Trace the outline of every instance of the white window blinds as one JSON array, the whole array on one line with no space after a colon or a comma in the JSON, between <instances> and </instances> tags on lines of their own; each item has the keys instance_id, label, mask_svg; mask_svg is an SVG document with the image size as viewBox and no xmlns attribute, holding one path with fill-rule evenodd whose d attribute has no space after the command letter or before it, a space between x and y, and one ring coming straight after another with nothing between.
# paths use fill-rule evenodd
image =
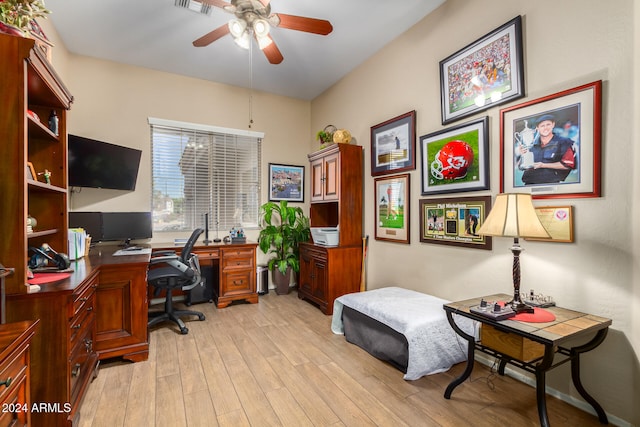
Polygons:
<instances>
[{"instance_id":1,"label":"white window blinds","mask_svg":"<svg viewBox=\"0 0 640 427\"><path fill-rule=\"evenodd\" d=\"M205 224L205 214L208 214L210 230L219 230L224 234L233 227L252 228L258 227L260 196L261 133L244 131L150 118L151 131L153 231L190 231Z\"/></svg>"}]
</instances>

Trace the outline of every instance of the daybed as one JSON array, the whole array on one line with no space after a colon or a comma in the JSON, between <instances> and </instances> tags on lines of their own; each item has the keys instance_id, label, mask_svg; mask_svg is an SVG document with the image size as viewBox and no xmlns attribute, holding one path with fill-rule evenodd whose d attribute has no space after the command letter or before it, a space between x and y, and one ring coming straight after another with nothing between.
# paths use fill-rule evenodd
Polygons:
<instances>
[{"instance_id":1,"label":"daybed","mask_svg":"<svg viewBox=\"0 0 640 427\"><path fill-rule=\"evenodd\" d=\"M415 380L423 376L446 371L453 365L466 360L467 342L460 339L448 323L443 305L450 301L422 293L397 287L386 287L369 291L344 295L335 300L332 321L332 331L337 334L344 334L347 341L357 345L379 359L386 361L405 373L404 380ZM477 336L477 325L469 319L457 317L456 322L467 333Z\"/></svg>"}]
</instances>

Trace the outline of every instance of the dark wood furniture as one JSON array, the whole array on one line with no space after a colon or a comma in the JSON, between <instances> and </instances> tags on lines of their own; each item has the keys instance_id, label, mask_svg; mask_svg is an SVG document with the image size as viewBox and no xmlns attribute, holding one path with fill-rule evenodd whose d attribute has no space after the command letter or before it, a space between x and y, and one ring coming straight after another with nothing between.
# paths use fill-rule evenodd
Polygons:
<instances>
[{"instance_id":1,"label":"dark wood furniture","mask_svg":"<svg viewBox=\"0 0 640 427\"><path fill-rule=\"evenodd\" d=\"M36 293L11 295L7 297L7 320L41 319L39 331L33 339L31 393L34 401L63 405L69 404L68 410L53 413L49 412L32 413L33 425L62 426L78 425L80 404L90 381L97 375L98 360L118 356L135 362L148 359L148 351L146 273L150 255L113 256L118 246L102 246L91 249L89 256L71 263L72 273L62 280L40 285L41 289Z\"/></svg>"},{"instance_id":2,"label":"dark wood furniture","mask_svg":"<svg viewBox=\"0 0 640 427\"><path fill-rule=\"evenodd\" d=\"M477 350L500 359L498 372L502 375L508 363L535 375L538 412L541 426L549 426L545 394L546 372L566 362L570 362L572 380L575 387L583 398L594 408L602 425L608 423L605 412L595 399L587 393L580 380L580 355L594 349L604 341L612 320L572 310L556 307L545 308L556 316L555 321L544 323L528 323L510 319L498 321L471 312L469 308L479 305L481 300L490 301L508 301L512 297L503 293L443 305L449 322L456 333L468 341L468 355L466 368L462 375L450 383L446 389L444 397L449 400L453 390L470 376L474 363L474 352ZM458 327L453 316L455 314L481 322L481 340L477 343L474 337L467 334ZM562 347L570 341L575 346L569 347Z\"/></svg>"},{"instance_id":3,"label":"dark wood furniture","mask_svg":"<svg viewBox=\"0 0 640 427\"><path fill-rule=\"evenodd\" d=\"M58 251L67 252L67 113L73 98L41 50L34 46L34 39L0 34L0 56L3 62L0 72L1 104L0 125L3 153L0 159L0 193L4 195L0 210L1 224L0 261L15 268L15 274L5 279L6 294L25 294L30 291L27 285L27 258L30 246L39 247L45 242ZM46 183L43 176L27 177L28 162L32 163L36 172L51 171L50 184ZM59 118L58 135L48 129L48 118L53 110ZM36 218L38 224L32 233L27 233L27 214Z\"/></svg>"},{"instance_id":4,"label":"dark wood furniture","mask_svg":"<svg viewBox=\"0 0 640 427\"><path fill-rule=\"evenodd\" d=\"M334 299L346 293L357 292L360 288L362 257L362 237L363 149L359 145L335 144L308 156L311 168L311 192L310 223L311 227L339 227L339 245L335 247L325 247L311 243L301 243L300 248L300 281L298 289L298 297L314 303L327 315L332 314Z\"/></svg>"},{"instance_id":5,"label":"dark wood furniture","mask_svg":"<svg viewBox=\"0 0 640 427\"><path fill-rule=\"evenodd\" d=\"M0 426L31 426L31 414L32 410L30 394L30 343L37 329L38 321L25 321L0 325L0 409Z\"/></svg>"},{"instance_id":6,"label":"dark wood furniture","mask_svg":"<svg viewBox=\"0 0 640 427\"><path fill-rule=\"evenodd\" d=\"M226 243L196 244L193 251L198 257L202 271L208 283L212 285L212 298L218 308L225 308L234 301L242 300L252 303L258 303L258 297L256 283L257 266L256 261L256 253L257 243L247 242L245 243ZM154 250L171 250L180 251L180 247L153 244Z\"/></svg>"},{"instance_id":7,"label":"dark wood furniture","mask_svg":"<svg viewBox=\"0 0 640 427\"><path fill-rule=\"evenodd\" d=\"M136 255L116 256L112 255L120 248L116 246L100 246L91 249L88 260L85 256L85 261L98 269L98 286L96 290L96 308L95 312L96 322L96 336L94 348L100 360L118 357L134 362L147 360L149 349L147 321L148 310L147 287L147 272L150 255Z\"/></svg>"}]
</instances>

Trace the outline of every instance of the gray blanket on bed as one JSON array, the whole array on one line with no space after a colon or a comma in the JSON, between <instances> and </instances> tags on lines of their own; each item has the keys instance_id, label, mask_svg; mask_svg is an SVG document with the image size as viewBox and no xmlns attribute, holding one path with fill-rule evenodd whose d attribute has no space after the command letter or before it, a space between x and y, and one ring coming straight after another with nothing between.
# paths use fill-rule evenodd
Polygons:
<instances>
[{"instance_id":1,"label":"gray blanket on bed","mask_svg":"<svg viewBox=\"0 0 640 427\"><path fill-rule=\"evenodd\" d=\"M447 321L443 305L449 301L419 292L396 287L388 287L369 291L344 295L335 300L332 321L332 331L337 334L344 334L342 319L342 309L344 304L388 326L405 336L407 340L409 353L407 371L403 379L414 380L423 376L446 371L453 365L466 360L467 342L458 336ZM477 337L476 327L472 320L456 316L456 324L467 333Z\"/></svg>"}]
</instances>

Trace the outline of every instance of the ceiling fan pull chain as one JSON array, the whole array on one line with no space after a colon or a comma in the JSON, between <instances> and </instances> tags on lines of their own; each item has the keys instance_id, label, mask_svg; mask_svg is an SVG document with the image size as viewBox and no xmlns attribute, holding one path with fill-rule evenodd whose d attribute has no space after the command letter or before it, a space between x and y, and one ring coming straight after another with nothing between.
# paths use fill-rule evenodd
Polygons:
<instances>
[{"instance_id":1,"label":"ceiling fan pull chain","mask_svg":"<svg viewBox=\"0 0 640 427\"><path fill-rule=\"evenodd\" d=\"M250 129L252 128L253 120L252 116L253 108L252 102L253 100L253 68L252 45L250 45L249 53L250 59L250 82L249 105L249 121L248 128Z\"/></svg>"}]
</instances>

